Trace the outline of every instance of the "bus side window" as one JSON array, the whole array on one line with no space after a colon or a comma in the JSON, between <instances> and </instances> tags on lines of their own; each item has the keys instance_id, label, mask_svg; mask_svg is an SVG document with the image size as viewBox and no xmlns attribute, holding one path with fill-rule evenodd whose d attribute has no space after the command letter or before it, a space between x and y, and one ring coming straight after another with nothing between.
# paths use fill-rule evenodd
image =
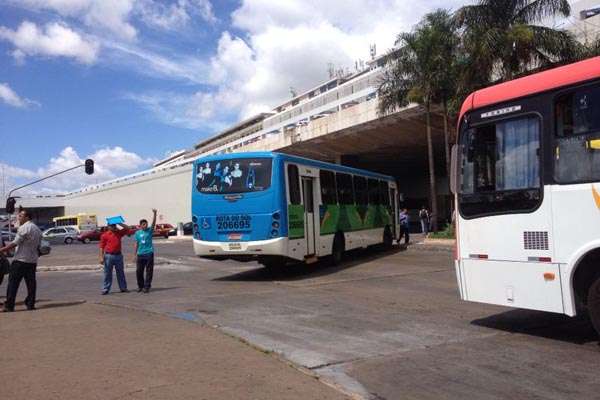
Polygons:
<instances>
[{"instance_id":1,"label":"bus side window","mask_svg":"<svg viewBox=\"0 0 600 400\"><path fill-rule=\"evenodd\" d=\"M288 176L289 192L289 196L290 204L296 205L301 204L301 197L299 177L299 173L297 165L290 164L288 167Z\"/></svg>"},{"instance_id":2,"label":"bus side window","mask_svg":"<svg viewBox=\"0 0 600 400\"><path fill-rule=\"evenodd\" d=\"M389 207L390 205L390 196L389 192L388 183L387 181L379 181L379 195L381 204Z\"/></svg>"},{"instance_id":3,"label":"bus side window","mask_svg":"<svg viewBox=\"0 0 600 400\"><path fill-rule=\"evenodd\" d=\"M380 202L379 189L379 181L375 179L368 179L368 201L370 205L378 205L382 202Z\"/></svg>"},{"instance_id":4,"label":"bus side window","mask_svg":"<svg viewBox=\"0 0 600 400\"><path fill-rule=\"evenodd\" d=\"M340 205L354 205L354 197L352 180L352 176L348 174L340 173L336 173L337 190L338 194L338 198Z\"/></svg>"},{"instance_id":5,"label":"bus side window","mask_svg":"<svg viewBox=\"0 0 600 400\"><path fill-rule=\"evenodd\" d=\"M358 176L354 176L354 188L356 199L357 205L368 205L367 179L366 178Z\"/></svg>"},{"instance_id":6,"label":"bus side window","mask_svg":"<svg viewBox=\"0 0 600 400\"><path fill-rule=\"evenodd\" d=\"M320 170L320 178L321 194L322 204L329 205L336 205L337 203L336 184L334 172L325 170Z\"/></svg>"}]
</instances>

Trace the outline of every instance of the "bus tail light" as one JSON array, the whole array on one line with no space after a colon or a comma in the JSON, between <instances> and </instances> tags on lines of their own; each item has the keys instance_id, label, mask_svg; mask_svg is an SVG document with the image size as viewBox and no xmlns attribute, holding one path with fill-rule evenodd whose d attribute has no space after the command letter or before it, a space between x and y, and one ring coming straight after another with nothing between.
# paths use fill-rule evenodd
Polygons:
<instances>
[{"instance_id":1,"label":"bus tail light","mask_svg":"<svg viewBox=\"0 0 600 400\"><path fill-rule=\"evenodd\" d=\"M552 261L551 257L528 257L528 261L533 262L544 262L548 263L552 262Z\"/></svg>"},{"instance_id":2,"label":"bus tail light","mask_svg":"<svg viewBox=\"0 0 600 400\"><path fill-rule=\"evenodd\" d=\"M490 257L486 254L471 254L470 253L469 258L474 259L487 259Z\"/></svg>"},{"instance_id":3,"label":"bus tail light","mask_svg":"<svg viewBox=\"0 0 600 400\"><path fill-rule=\"evenodd\" d=\"M550 272L545 272L543 275L545 280L547 281L551 281L555 280L555 274Z\"/></svg>"}]
</instances>

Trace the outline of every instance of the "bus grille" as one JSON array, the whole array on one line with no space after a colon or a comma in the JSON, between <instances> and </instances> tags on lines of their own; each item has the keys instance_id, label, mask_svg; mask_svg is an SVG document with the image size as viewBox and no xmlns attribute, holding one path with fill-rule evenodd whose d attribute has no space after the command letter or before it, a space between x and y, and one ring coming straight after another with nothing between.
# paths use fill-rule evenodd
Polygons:
<instances>
[{"instance_id":1,"label":"bus grille","mask_svg":"<svg viewBox=\"0 0 600 400\"><path fill-rule=\"evenodd\" d=\"M549 250L548 237L548 232L540 231L523 231L524 248L527 250Z\"/></svg>"}]
</instances>

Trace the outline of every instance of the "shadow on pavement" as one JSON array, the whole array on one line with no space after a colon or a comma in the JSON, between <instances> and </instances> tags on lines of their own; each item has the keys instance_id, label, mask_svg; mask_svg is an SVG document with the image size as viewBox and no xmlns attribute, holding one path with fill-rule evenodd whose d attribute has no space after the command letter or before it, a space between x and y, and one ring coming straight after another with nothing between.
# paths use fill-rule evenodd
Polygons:
<instances>
[{"instance_id":1,"label":"shadow on pavement","mask_svg":"<svg viewBox=\"0 0 600 400\"><path fill-rule=\"evenodd\" d=\"M569 317L565 315L537 311L517 309L509 311L483 318L471 321L473 325L480 326L512 333L517 333L577 344L584 344L599 341L598 336L594 329L588 316Z\"/></svg>"},{"instance_id":2,"label":"shadow on pavement","mask_svg":"<svg viewBox=\"0 0 600 400\"><path fill-rule=\"evenodd\" d=\"M374 246L370 248L353 250L346 253L344 261L340 264L336 266L331 265L331 261L328 257L321 259L315 264L294 263L283 265L273 270L261 267L253 270L245 271L231 275L213 279L213 281L271 281L275 280L282 281L294 281L325 276L385 257L407 250L405 246L395 247L389 250L383 250Z\"/></svg>"},{"instance_id":3,"label":"shadow on pavement","mask_svg":"<svg viewBox=\"0 0 600 400\"><path fill-rule=\"evenodd\" d=\"M182 287L177 286L179 287L153 287L150 289L150 293L155 292L165 291L179 289Z\"/></svg>"}]
</instances>

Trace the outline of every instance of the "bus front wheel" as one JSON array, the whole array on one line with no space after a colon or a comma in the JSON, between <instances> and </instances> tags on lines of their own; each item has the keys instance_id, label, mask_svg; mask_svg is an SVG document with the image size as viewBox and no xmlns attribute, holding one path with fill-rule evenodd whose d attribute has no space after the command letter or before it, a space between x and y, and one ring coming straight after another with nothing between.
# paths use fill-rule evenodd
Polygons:
<instances>
[{"instance_id":1,"label":"bus front wheel","mask_svg":"<svg viewBox=\"0 0 600 400\"><path fill-rule=\"evenodd\" d=\"M600 276L597 276L595 280L590 287L588 293L587 305L591 321L597 333L600 335Z\"/></svg>"},{"instance_id":2,"label":"bus front wheel","mask_svg":"<svg viewBox=\"0 0 600 400\"><path fill-rule=\"evenodd\" d=\"M342 261L345 249L345 244L344 237L342 233L337 233L334 238L332 249L332 265L338 265Z\"/></svg>"}]
</instances>

